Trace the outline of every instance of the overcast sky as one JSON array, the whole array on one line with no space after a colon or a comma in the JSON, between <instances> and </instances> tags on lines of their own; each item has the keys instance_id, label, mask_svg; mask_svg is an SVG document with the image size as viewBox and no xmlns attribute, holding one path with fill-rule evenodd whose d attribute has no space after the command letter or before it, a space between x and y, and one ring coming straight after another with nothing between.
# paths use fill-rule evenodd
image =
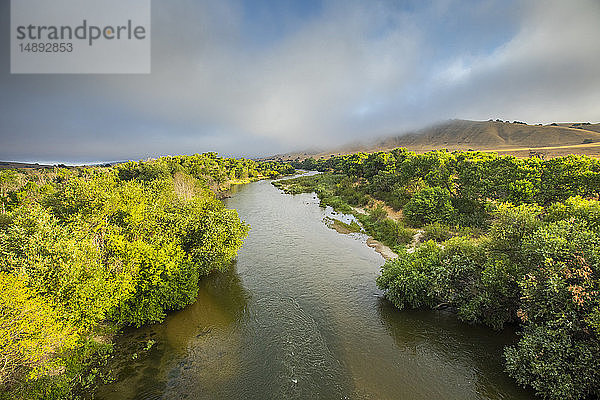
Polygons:
<instances>
[{"instance_id":1,"label":"overcast sky","mask_svg":"<svg viewBox=\"0 0 600 400\"><path fill-rule=\"evenodd\" d=\"M144 75L10 75L9 42L9 0L0 0L1 51L0 76L0 160L52 162L86 162L119 160L213 151L230 156L256 156L339 144L405 132L438 121L453 118L484 120L491 118L547 123L557 121L600 121L600 0L486 0L476 1L442 0L434 1L370 0L156 0L152 1L152 74Z\"/></svg>"}]
</instances>

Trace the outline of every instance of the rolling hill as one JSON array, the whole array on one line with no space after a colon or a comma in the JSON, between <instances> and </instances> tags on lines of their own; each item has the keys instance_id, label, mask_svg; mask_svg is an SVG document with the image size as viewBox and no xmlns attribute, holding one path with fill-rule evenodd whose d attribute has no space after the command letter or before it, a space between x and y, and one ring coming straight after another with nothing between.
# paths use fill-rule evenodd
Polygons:
<instances>
[{"instance_id":1,"label":"rolling hill","mask_svg":"<svg viewBox=\"0 0 600 400\"><path fill-rule=\"evenodd\" d=\"M494 121L479 121L453 120L448 122L436 125L418 132L389 138L378 141L374 147L384 149L399 147L404 147L414 150L423 151L444 148L451 150L486 150L520 148L532 148L577 145L600 142L600 132L567 126L557 125L548 125L544 126Z\"/></svg>"},{"instance_id":2,"label":"rolling hill","mask_svg":"<svg viewBox=\"0 0 600 400\"><path fill-rule=\"evenodd\" d=\"M309 157L321 158L341 154L347 154L361 151L365 152L384 151L399 147L404 147L415 152L424 152L437 149L490 151L524 157L534 153L547 157L554 157L569 154L583 154L600 157L600 124L580 123L566 123L543 125L530 125L520 122L492 121L450 120L421 130L401 135L387 137L369 142L347 145L340 148L321 152L299 152L279 155L271 158L286 160L301 159Z\"/></svg>"}]
</instances>

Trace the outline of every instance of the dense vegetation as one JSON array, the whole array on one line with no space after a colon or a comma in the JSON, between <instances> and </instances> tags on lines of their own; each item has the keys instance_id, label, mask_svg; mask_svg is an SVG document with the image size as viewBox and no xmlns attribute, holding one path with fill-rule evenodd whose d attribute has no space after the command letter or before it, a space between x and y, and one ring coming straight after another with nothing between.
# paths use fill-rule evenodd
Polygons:
<instances>
[{"instance_id":1,"label":"dense vegetation","mask_svg":"<svg viewBox=\"0 0 600 400\"><path fill-rule=\"evenodd\" d=\"M280 183L288 192L316 191L323 203L345 212L356 212L356 207L370 208L369 221L374 223L369 229L394 248L399 257L385 263L377 282L391 302L399 308L410 307L450 308L456 311L459 318L474 323L484 323L497 330L511 323L520 323L520 341L505 349L506 369L521 385L533 387L541 397L549 399L583 399L600 397L600 201L600 160L577 156L542 160L538 158L520 159L488 153L437 151L419 155L398 148L390 153L358 154L294 163L295 167L327 172L321 175ZM427 240L410 250L401 244L407 242L406 229L421 229ZM382 203L402 212L402 219L385 223L396 229L383 229L386 212L382 208Z\"/></svg>"},{"instance_id":2,"label":"dense vegetation","mask_svg":"<svg viewBox=\"0 0 600 400\"><path fill-rule=\"evenodd\" d=\"M319 197L321 206L331 206L335 211L348 214L353 214L360 223L365 232L382 242L397 252L402 250L406 244L410 242L414 234L415 230L408 227L401 221L397 221L387 218L387 212L371 197L358 188L350 177L340 174L332 174L331 173L308 176L302 176L290 179L276 181L272 184L290 194L294 194L310 192L315 192ZM349 227L344 227L351 231L359 231L360 227ZM360 212L362 207L371 207L370 212ZM335 224L343 224L339 220L335 220Z\"/></svg>"},{"instance_id":3,"label":"dense vegetation","mask_svg":"<svg viewBox=\"0 0 600 400\"><path fill-rule=\"evenodd\" d=\"M0 170L1 207L0 212L0 398L28 398L53 399L76 396L78 391L89 389L103 369L99 368L111 349L111 335L124 326L139 326L162 321L168 311L180 309L195 301L201 276L228 268L248 230L235 211L226 209L214 194L233 183L294 172L290 165L220 158L210 153L202 155L167 157L147 162L131 162L111 167L60 168L34 171Z\"/></svg>"}]
</instances>

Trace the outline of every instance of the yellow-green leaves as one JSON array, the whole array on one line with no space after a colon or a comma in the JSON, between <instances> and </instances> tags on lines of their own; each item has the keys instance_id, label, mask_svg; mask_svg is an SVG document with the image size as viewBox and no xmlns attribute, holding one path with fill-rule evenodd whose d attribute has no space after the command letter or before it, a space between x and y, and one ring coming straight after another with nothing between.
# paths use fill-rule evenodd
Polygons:
<instances>
[{"instance_id":1,"label":"yellow-green leaves","mask_svg":"<svg viewBox=\"0 0 600 400\"><path fill-rule=\"evenodd\" d=\"M200 277L215 271L221 271L230 266L248 230L234 210L227 210L209 189L213 183L226 184L228 177L238 179L292 172L292 167L278 163L260 163L249 160L222 159L213 154L169 157L149 162L129 163L113 168L79 168L44 171L0 173L0 282L0 385L14 384L21 397L59 397L68 392L75 382L87 382L85 368L95 354L108 348L93 339L126 325L140 325L162 321L168 311L180 309L195 301ZM69 357L60 357L67 350ZM27 379L36 381L29 385Z\"/></svg>"},{"instance_id":2,"label":"yellow-green leaves","mask_svg":"<svg viewBox=\"0 0 600 400\"><path fill-rule=\"evenodd\" d=\"M64 351L75 346L78 336L74 327L62 321L61 317L48 303L45 299L37 295L27 287L24 278L0 271L0 366L0 385L5 388L23 378L34 379L44 375L62 373L65 367L63 360L58 356Z\"/></svg>"}]
</instances>

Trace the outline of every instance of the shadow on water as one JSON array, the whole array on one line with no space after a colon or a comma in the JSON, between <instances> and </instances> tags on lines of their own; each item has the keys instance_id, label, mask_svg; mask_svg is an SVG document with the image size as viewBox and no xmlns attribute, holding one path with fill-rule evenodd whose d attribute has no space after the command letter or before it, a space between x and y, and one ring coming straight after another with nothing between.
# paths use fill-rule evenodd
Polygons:
<instances>
[{"instance_id":1,"label":"shadow on water","mask_svg":"<svg viewBox=\"0 0 600 400\"><path fill-rule=\"evenodd\" d=\"M451 314L428 311L399 311L384 299L374 283L383 259L360 238L339 234L322 223L327 211L319 207L317 198L311 194L288 196L272 186L268 180L235 187L235 195L225 202L253 227L231 272L212 275L203 280L196 303L167 317L164 323L123 332L115 347L118 351L112 366L119 379L99 390L98 399L141 399L405 399L410 400L449 399L533 399L533 394L522 390L502 372L502 347L516 339L511 330L498 333L484 327L464 324ZM144 350L149 340L157 341L150 350Z\"/></svg>"},{"instance_id":2,"label":"shadow on water","mask_svg":"<svg viewBox=\"0 0 600 400\"><path fill-rule=\"evenodd\" d=\"M517 387L514 381L504 373L503 360L502 356L504 347L515 343L518 338L513 328L509 327L498 333L485 326L468 324L460 321L454 313L447 311L415 310L398 310L386 298L380 297L377 306L377 311L385 328L394 341L397 348L403 356L423 368L429 365L444 366L447 370L442 373L438 372L441 377L452 377L457 380L451 385L458 389L457 398L460 398L460 390L464 390L462 398L469 398L467 387L471 385L478 397L489 399L534 399L534 392Z\"/></svg>"},{"instance_id":3,"label":"shadow on water","mask_svg":"<svg viewBox=\"0 0 600 400\"><path fill-rule=\"evenodd\" d=\"M169 315L163 323L135 329L131 328L125 330L116 340L116 352L110 366L116 378L114 383L100 387L97 393L97 399L161 399L169 389L167 382L173 379L175 374L184 374L200 356L223 360L224 365L227 361L227 355L236 351L231 342L223 346L223 338L217 338L225 332L231 332L233 324L239 323L243 318L249 295L243 287L234 265L226 272L213 274L201 280L199 292L196 302L184 309ZM215 370L205 372L211 374L211 380L217 380L221 365L213 363ZM197 348L202 348L202 354L194 354ZM155 342L148 350L149 341Z\"/></svg>"}]
</instances>

